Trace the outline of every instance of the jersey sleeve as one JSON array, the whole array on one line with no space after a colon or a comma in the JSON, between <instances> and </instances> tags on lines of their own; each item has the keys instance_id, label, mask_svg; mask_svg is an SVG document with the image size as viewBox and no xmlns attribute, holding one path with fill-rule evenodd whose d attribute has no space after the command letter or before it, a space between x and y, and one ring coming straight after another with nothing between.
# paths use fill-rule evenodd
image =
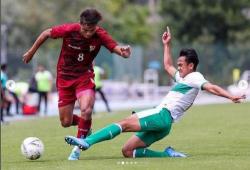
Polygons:
<instances>
[{"instance_id":1,"label":"jersey sleeve","mask_svg":"<svg viewBox=\"0 0 250 170\"><path fill-rule=\"evenodd\" d=\"M203 86L205 83L209 83L208 82L201 73L197 72L193 73L193 74L191 78L191 85L196 88L203 90Z\"/></svg>"},{"instance_id":2,"label":"jersey sleeve","mask_svg":"<svg viewBox=\"0 0 250 170\"><path fill-rule=\"evenodd\" d=\"M113 52L113 49L118 45L116 41L112 39L112 38L104 29L100 28L98 28L97 32L96 32L100 39L103 46L104 46L111 52Z\"/></svg>"},{"instance_id":3,"label":"jersey sleeve","mask_svg":"<svg viewBox=\"0 0 250 170\"><path fill-rule=\"evenodd\" d=\"M63 38L70 32L81 28L80 27L78 24L62 24L64 25L59 25L52 27L51 36L51 38L57 39L58 38Z\"/></svg>"}]
</instances>

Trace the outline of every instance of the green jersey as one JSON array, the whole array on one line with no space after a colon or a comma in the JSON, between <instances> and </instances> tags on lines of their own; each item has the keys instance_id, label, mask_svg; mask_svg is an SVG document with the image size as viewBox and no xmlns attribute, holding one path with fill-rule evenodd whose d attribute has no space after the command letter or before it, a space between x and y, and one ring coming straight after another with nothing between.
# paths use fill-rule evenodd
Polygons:
<instances>
[{"instance_id":1,"label":"green jersey","mask_svg":"<svg viewBox=\"0 0 250 170\"><path fill-rule=\"evenodd\" d=\"M43 71L41 72L37 72L35 76L35 78L37 82L37 90L40 92L47 92L51 91L52 86L51 88L51 86L52 76L50 72L48 71Z\"/></svg>"}]
</instances>

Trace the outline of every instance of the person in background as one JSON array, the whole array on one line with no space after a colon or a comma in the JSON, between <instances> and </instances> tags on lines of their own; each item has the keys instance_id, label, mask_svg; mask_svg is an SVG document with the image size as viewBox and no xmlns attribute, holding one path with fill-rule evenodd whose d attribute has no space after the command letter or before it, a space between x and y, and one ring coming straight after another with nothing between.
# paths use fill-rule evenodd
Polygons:
<instances>
[{"instance_id":1,"label":"person in background","mask_svg":"<svg viewBox=\"0 0 250 170\"><path fill-rule=\"evenodd\" d=\"M42 65L38 65L38 67L37 71L35 75L35 79L37 84L37 91L39 95L38 110L40 113L41 109L41 103L43 99L44 101L44 113L47 114L48 106L48 97L52 89L53 82L53 78L51 73L47 70L44 69L46 68Z\"/></svg>"},{"instance_id":2,"label":"person in background","mask_svg":"<svg viewBox=\"0 0 250 170\"><path fill-rule=\"evenodd\" d=\"M36 72L32 73L32 76L30 77L29 84L28 92L31 93L37 93L38 92L37 87L38 89L37 85L38 87L37 82L37 81L35 77L36 74L38 70L38 67L36 71Z\"/></svg>"},{"instance_id":3,"label":"person in background","mask_svg":"<svg viewBox=\"0 0 250 170\"><path fill-rule=\"evenodd\" d=\"M3 113L6 108L8 107L9 103L9 102L6 97L5 93L6 89L6 83L8 79L6 72L6 64L2 64L4 65L1 65L1 122L4 122L4 113Z\"/></svg>"},{"instance_id":4,"label":"person in background","mask_svg":"<svg viewBox=\"0 0 250 170\"><path fill-rule=\"evenodd\" d=\"M18 101L16 97L15 99L15 96L8 90L7 85L8 78L7 73L7 64L2 64L1 67L1 87L3 95L4 103L4 107L1 107L1 115L3 116L4 113L2 112L6 111L6 116L12 116L12 114L10 114L10 110L13 96L16 101L17 104ZM18 103L16 108L17 114L18 112Z\"/></svg>"},{"instance_id":5,"label":"person in background","mask_svg":"<svg viewBox=\"0 0 250 170\"><path fill-rule=\"evenodd\" d=\"M103 83L102 81L102 77L104 74L104 70L100 67L95 65L94 68L95 79L94 77L95 84L95 88L96 92L98 92L100 94L101 98L105 104L106 108L108 112L111 112L111 110L109 106L107 98L105 96L104 92L102 90Z\"/></svg>"},{"instance_id":6,"label":"person in background","mask_svg":"<svg viewBox=\"0 0 250 170\"><path fill-rule=\"evenodd\" d=\"M240 72L241 72L239 68L234 68L232 72L232 76L234 85L237 85L240 79Z\"/></svg>"},{"instance_id":7,"label":"person in background","mask_svg":"<svg viewBox=\"0 0 250 170\"><path fill-rule=\"evenodd\" d=\"M2 87L2 83L1 85L1 101L0 105L1 109L1 114L0 112L1 116L0 114L1 119L1 123L2 123L6 122L4 120L3 110L5 109L7 102L6 103L7 100L5 96L4 91Z\"/></svg>"}]
</instances>

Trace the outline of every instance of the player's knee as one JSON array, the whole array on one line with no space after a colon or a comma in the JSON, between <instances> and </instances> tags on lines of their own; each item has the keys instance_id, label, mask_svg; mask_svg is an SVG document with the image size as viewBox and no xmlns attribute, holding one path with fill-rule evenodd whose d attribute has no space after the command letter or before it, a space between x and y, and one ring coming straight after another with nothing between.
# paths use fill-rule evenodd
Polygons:
<instances>
[{"instance_id":1,"label":"player's knee","mask_svg":"<svg viewBox=\"0 0 250 170\"><path fill-rule=\"evenodd\" d=\"M88 114L92 114L93 109L91 108L93 107L82 107L80 108L81 112L81 113Z\"/></svg>"},{"instance_id":2,"label":"player's knee","mask_svg":"<svg viewBox=\"0 0 250 170\"><path fill-rule=\"evenodd\" d=\"M133 157L133 150L128 149L127 147L123 147L122 149L122 153L124 157L130 158Z\"/></svg>"},{"instance_id":3,"label":"player's knee","mask_svg":"<svg viewBox=\"0 0 250 170\"><path fill-rule=\"evenodd\" d=\"M70 127L72 123L70 120L66 119L61 119L61 126L64 127Z\"/></svg>"},{"instance_id":4,"label":"player's knee","mask_svg":"<svg viewBox=\"0 0 250 170\"><path fill-rule=\"evenodd\" d=\"M80 108L81 111L81 115L84 115L86 117L91 117L93 109L91 108L93 107L89 107L85 108Z\"/></svg>"},{"instance_id":5,"label":"player's knee","mask_svg":"<svg viewBox=\"0 0 250 170\"><path fill-rule=\"evenodd\" d=\"M119 122L118 121L118 125L119 123L122 128L123 132L125 132L129 130L130 128L129 123L128 125L127 119L125 119L123 120Z\"/></svg>"}]
</instances>

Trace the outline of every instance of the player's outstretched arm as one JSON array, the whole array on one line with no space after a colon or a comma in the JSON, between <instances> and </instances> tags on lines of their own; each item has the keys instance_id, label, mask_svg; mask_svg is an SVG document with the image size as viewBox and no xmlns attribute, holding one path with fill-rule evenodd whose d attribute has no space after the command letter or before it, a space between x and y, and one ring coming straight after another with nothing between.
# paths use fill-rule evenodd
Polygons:
<instances>
[{"instance_id":1,"label":"player's outstretched arm","mask_svg":"<svg viewBox=\"0 0 250 170\"><path fill-rule=\"evenodd\" d=\"M125 58L129 58L131 54L131 48L128 44L127 46L117 46L113 49L113 53L114 52L119 55Z\"/></svg>"},{"instance_id":2,"label":"player's outstretched arm","mask_svg":"<svg viewBox=\"0 0 250 170\"><path fill-rule=\"evenodd\" d=\"M221 96L229 99L235 103L240 103L241 101L241 99L245 99L247 97L244 95L240 96L236 96L232 95L228 92L222 88L217 85L215 85L211 83L206 83L203 85L203 89L209 92L218 96Z\"/></svg>"},{"instance_id":3,"label":"player's outstretched arm","mask_svg":"<svg viewBox=\"0 0 250 170\"><path fill-rule=\"evenodd\" d=\"M23 55L23 62L25 63L29 63L30 61L33 57L33 56L37 50L51 35L51 28L50 28L48 29L47 29L41 33L34 43L32 47Z\"/></svg>"},{"instance_id":4,"label":"player's outstretched arm","mask_svg":"<svg viewBox=\"0 0 250 170\"><path fill-rule=\"evenodd\" d=\"M167 31L164 32L162 36L162 42L164 46L164 67L168 74L173 78L177 70L173 65L173 63L171 53L171 49L170 45L171 39L171 34L169 29L167 26Z\"/></svg>"}]
</instances>

